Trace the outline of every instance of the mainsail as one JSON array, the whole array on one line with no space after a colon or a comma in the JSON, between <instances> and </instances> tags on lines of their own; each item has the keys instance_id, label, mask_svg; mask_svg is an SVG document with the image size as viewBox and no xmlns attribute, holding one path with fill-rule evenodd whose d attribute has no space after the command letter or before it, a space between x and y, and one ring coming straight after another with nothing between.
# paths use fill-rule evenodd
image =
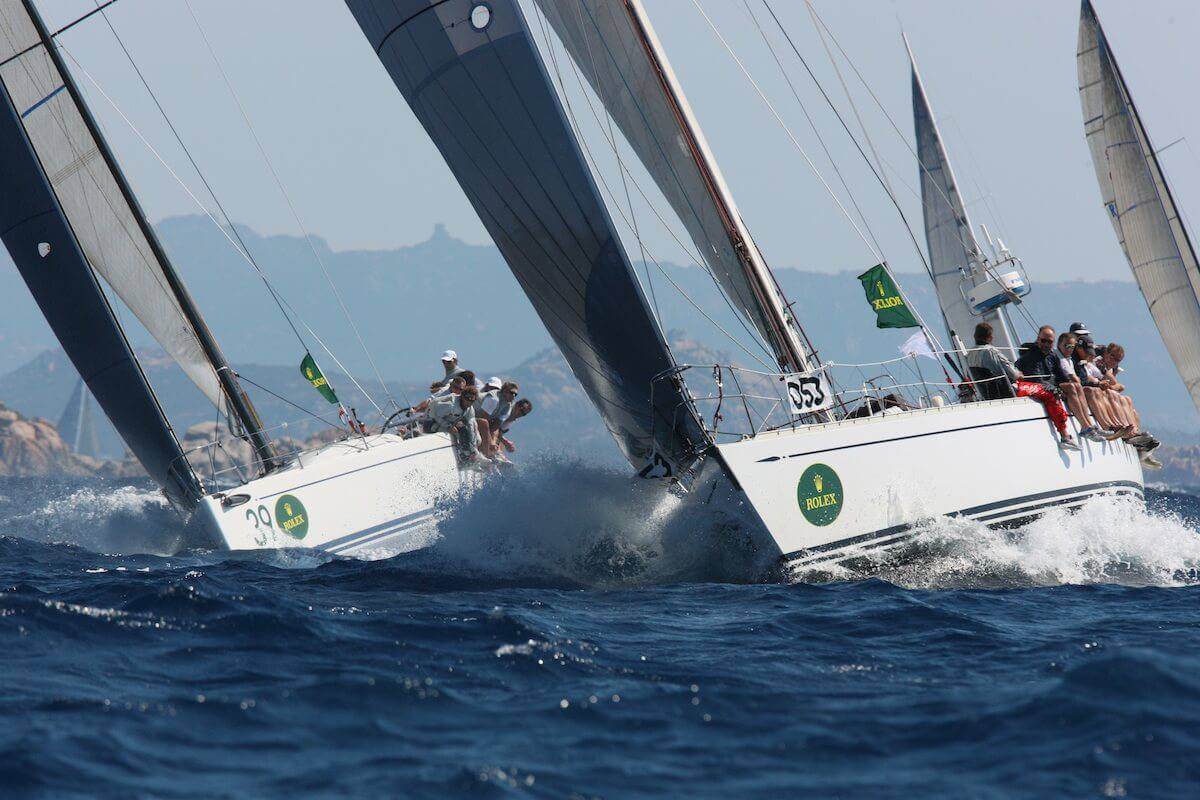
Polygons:
<instances>
[{"instance_id":1,"label":"mainsail","mask_svg":"<svg viewBox=\"0 0 1200 800\"><path fill-rule=\"evenodd\" d=\"M700 256L730 301L776 352L781 364L796 370L806 368L804 353L782 321L782 304L701 133L644 13L636 0L534 0L688 232Z\"/></svg>"},{"instance_id":2,"label":"mainsail","mask_svg":"<svg viewBox=\"0 0 1200 800\"><path fill-rule=\"evenodd\" d=\"M1194 403L1200 410L1200 272L1197 268L1197 256L1182 221L1155 150L1135 106L1091 3L1084 0L1081 10L1077 56L1079 87L1085 130L1105 208L1165 344Z\"/></svg>"},{"instance_id":3,"label":"mainsail","mask_svg":"<svg viewBox=\"0 0 1200 800\"><path fill-rule=\"evenodd\" d=\"M938 300L948 332L959 337L968 347L972 346L974 328L981 321L991 322L994 330L994 344L1001 348L1012 348L1008 329L998 309L981 316L972 312L962 290L988 278L983 270L983 256L963 201L913 54L909 47L912 81L912 98L925 232L932 276Z\"/></svg>"},{"instance_id":4,"label":"mainsail","mask_svg":"<svg viewBox=\"0 0 1200 800\"><path fill-rule=\"evenodd\" d=\"M533 305L627 458L639 468L656 455L676 466L688 465L708 443L681 380L654 380L675 365L646 301L516 0L346 0L349 7L391 77L442 154Z\"/></svg>"}]
</instances>

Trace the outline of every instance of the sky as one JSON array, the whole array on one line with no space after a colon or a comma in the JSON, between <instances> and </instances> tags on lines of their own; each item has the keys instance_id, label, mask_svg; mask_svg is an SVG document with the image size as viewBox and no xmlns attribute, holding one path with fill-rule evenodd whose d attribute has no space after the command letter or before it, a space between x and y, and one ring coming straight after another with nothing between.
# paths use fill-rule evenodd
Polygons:
<instances>
[{"instance_id":1,"label":"sky","mask_svg":"<svg viewBox=\"0 0 1200 800\"><path fill-rule=\"evenodd\" d=\"M234 220L268 234L311 231L337 249L384 249L424 241L438 222L466 241L486 242L486 234L442 160L384 71L343 3L328 0L189 0L289 196L295 216L276 185L182 0L119 0L106 13ZM1078 3L1071 0L814 0L814 5L901 133L897 132L842 63L872 144L879 150L905 215L919 226L915 161L907 149L912 133L909 70L899 31L907 31L972 215L1002 236L1036 280L1131 278L1103 210L1082 131L1074 68ZM893 205L870 176L775 27L767 32L804 104L797 104L741 0L643 0L749 227L772 265L824 271L860 270L872 264L871 254L696 9L697 1L745 64L820 172L850 205L803 114L807 109L890 262L904 273L920 267ZM1159 147L1186 137L1161 155L1185 215L1200 213L1200 104L1175 100L1195 95L1194 43L1200 28L1200 4L1175 0L1097 0L1097 9L1151 135ZM108 27L97 15L59 39L84 71L76 74L151 219L196 212L198 207L91 83L93 78L191 189L203 198L198 183ZM804 4L798 0L768 0L826 90L857 125ZM38 0L52 29L95 7L89 0ZM666 230L646 230L646 243L658 259L687 259ZM762 0L746 0L765 24Z\"/></svg>"}]
</instances>

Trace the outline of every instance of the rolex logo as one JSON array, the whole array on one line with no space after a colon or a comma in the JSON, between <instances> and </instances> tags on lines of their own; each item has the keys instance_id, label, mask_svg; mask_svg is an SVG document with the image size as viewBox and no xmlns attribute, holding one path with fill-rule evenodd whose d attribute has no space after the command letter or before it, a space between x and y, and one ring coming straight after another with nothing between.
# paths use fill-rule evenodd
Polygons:
<instances>
[{"instance_id":1,"label":"rolex logo","mask_svg":"<svg viewBox=\"0 0 1200 800\"><path fill-rule=\"evenodd\" d=\"M843 503L843 492L841 480L836 471L827 465L818 463L810 465L801 475L797 484L797 502L804 517L811 525L822 526L832 524L839 516Z\"/></svg>"}]
</instances>

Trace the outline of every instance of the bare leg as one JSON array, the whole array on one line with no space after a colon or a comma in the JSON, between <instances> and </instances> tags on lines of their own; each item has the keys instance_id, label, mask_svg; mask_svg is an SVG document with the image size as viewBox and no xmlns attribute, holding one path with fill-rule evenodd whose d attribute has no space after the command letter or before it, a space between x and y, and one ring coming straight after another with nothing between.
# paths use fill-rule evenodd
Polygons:
<instances>
[{"instance_id":1,"label":"bare leg","mask_svg":"<svg viewBox=\"0 0 1200 800\"><path fill-rule=\"evenodd\" d=\"M1059 388L1062 392L1064 400L1068 408L1081 426L1086 427L1090 425L1090 414L1087 405L1080 387L1072 383L1062 383Z\"/></svg>"},{"instance_id":2,"label":"bare leg","mask_svg":"<svg viewBox=\"0 0 1200 800\"><path fill-rule=\"evenodd\" d=\"M1103 390L1091 387L1085 387L1084 392L1089 407L1097 424L1107 428L1121 427L1116 422L1113 412L1104 395Z\"/></svg>"}]
</instances>

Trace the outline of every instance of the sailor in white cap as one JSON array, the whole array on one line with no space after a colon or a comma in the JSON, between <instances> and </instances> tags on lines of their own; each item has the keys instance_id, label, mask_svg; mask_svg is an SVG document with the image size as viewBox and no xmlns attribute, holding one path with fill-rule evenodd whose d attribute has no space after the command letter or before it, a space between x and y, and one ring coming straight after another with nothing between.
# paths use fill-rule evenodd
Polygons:
<instances>
[{"instance_id":1,"label":"sailor in white cap","mask_svg":"<svg viewBox=\"0 0 1200 800\"><path fill-rule=\"evenodd\" d=\"M445 374L440 383L445 386L452 378L460 375L465 371L458 366L458 356L455 350L451 349L447 349L442 355L441 359Z\"/></svg>"}]
</instances>

